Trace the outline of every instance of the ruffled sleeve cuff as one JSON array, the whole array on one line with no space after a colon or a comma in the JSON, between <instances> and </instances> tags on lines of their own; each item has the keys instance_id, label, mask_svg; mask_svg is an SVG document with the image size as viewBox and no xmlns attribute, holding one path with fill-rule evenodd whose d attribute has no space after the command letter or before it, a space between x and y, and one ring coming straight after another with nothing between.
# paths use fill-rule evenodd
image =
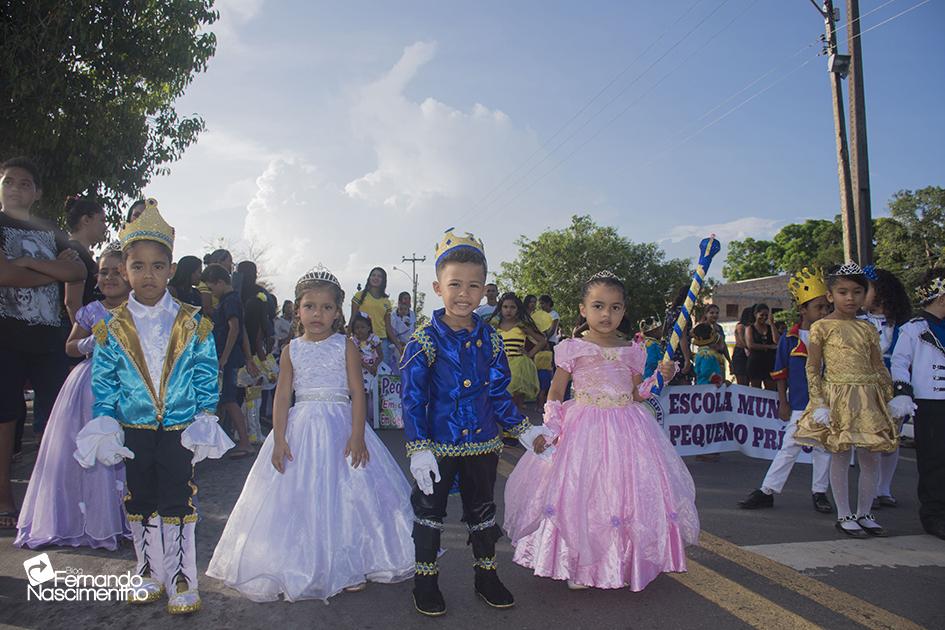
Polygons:
<instances>
[{"instance_id":1,"label":"ruffled sleeve cuff","mask_svg":"<svg viewBox=\"0 0 945 630\"><path fill-rule=\"evenodd\" d=\"M83 468L92 468L97 461L105 465L113 465L119 463L125 458L134 458L134 454L124 446L124 433L119 423L113 418L109 416L99 416L87 423L79 432L76 437L76 449L72 455Z\"/></svg>"},{"instance_id":2,"label":"ruffled sleeve cuff","mask_svg":"<svg viewBox=\"0 0 945 630\"><path fill-rule=\"evenodd\" d=\"M548 400L544 406L543 425L556 435L561 435L564 422L564 406L562 402Z\"/></svg>"},{"instance_id":3,"label":"ruffled sleeve cuff","mask_svg":"<svg viewBox=\"0 0 945 630\"><path fill-rule=\"evenodd\" d=\"M207 458L218 459L227 451L236 445L219 426L217 416L206 412L200 412L194 420L181 434L181 445L194 453L191 463L195 464Z\"/></svg>"},{"instance_id":4,"label":"ruffled sleeve cuff","mask_svg":"<svg viewBox=\"0 0 945 630\"><path fill-rule=\"evenodd\" d=\"M433 451L433 442L430 440L415 440L406 442L406 448L407 456L410 457L422 451Z\"/></svg>"},{"instance_id":5,"label":"ruffled sleeve cuff","mask_svg":"<svg viewBox=\"0 0 945 630\"><path fill-rule=\"evenodd\" d=\"M653 390L658 384L658 377L662 363L659 363L657 367L656 371L649 377L642 381L637 390L640 397L645 399L655 395ZM664 381L664 386L670 382L680 370L678 363L674 363L674 368L673 377Z\"/></svg>"}]
</instances>

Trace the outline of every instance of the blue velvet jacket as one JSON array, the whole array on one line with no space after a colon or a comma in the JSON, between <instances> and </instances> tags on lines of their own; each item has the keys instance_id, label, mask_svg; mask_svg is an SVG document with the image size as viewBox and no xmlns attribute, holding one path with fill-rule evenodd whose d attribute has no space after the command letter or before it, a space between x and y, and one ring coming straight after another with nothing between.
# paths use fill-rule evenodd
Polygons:
<instances>
[{"instance_id":1,"label":"blue velvet jacket","mask_svg":"<svg viewBox=\"0 0 945 630\"><path fill-rule=\"evenodd\" d=\"M444 308L434 312L431 323L415 332L405 347L400 367L402 383L402 409L408 456L423 450L431 450L437 457L477 455L500 451L503 445L500 427L517 438L532 426L515 406L508 391L511 376L501 337L477 315L473 315L474 329L455 331L442 322Z\"/></svg>"},{"instance_id":2,"label":"blue velvet jacket","mask_svg":"<svg viewBox=\"0 0 945 630\"><path fill-rule=\"evenodd\" d=\"M97 342L93 358L91 384L94 399L92 417L107 416L114 418L124 427L155 429L160 425L166 430L181 430L190 425L199 412L214 414L218 400L218 363L210 318L201 318L198 307L182 303L173 323L160 383L152 384L147 365L132 315L126 303L110 311L108 316L93 327Z\"/></svg>"},{"instance_id":3,"label":"blue velvet jacket","mask_svg":"<svg viewBox=\"0 0 945 630\"><path fill-rule=\"evenodd\" d=\"M649 378L658 368L664 354L661 345L659 341L650 337L644 337L644 341L646 349L646 361L643 376L644 379Z\"/></svg>"},{"instance_id":4,"label":"blue velvet jacket","mask_svg":"<svg viewBox=\"0 0 945 630\"><path fill-rule=\"evenodd\" d=\"M806 365L808 354L807 348L800 338L799 325L795 324L787 334L781 336L776 353L774 370L771 374L773 380L787 380L787 395L790 408L794 411L800 411L806 409L809 401L809 392L806 371Z\"/></svg>"}]
</instances>

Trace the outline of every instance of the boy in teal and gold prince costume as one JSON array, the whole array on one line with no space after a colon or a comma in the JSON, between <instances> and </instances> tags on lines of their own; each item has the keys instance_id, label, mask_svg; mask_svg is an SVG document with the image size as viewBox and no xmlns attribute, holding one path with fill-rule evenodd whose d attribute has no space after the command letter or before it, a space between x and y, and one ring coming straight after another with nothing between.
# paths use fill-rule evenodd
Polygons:
<instances>
[{"instance_id":1,"label":"boy in teal and gold prince costume","mask_svg":"<svg viewBox=\"0 0 945 630\"><path fill-rule=\"evenodd\" d=\"M491 606L504 609L514 605L514 598L496 576L495 543L503 535L495 520L496 510L493 494L503 430L517 438L530 451L537 436L549 433L542 427L533 427L515 406L508 391L510 371L500 336L474 312L483 297L487 268L482 243L471 235L459 238L450 229L437 246L435 293L443 299L444 308L434 312L430 323L416 331L404 349L401 365L403 419L411 472L416 481L410 498L414 512L413 536L416 556L414 603L420 613L431 616L443 615L447 609L438 585L437 559L449 493L454 480L458 477L463 513L474 555L475 591Z\"/></svg>"},{"instance_id":2,"label":"boy in teal and gold prince costume","mask_svg":"<svg viewBox=\"0 0 945 630\"><path fill-rule=\"evenodd\" d=\"M155 200L149 199L141 216L119 233L124 261L122 274L133 288L127 302L114 310L92 330L97 340L92 366L93 420L78 433L75 457L83 466L113 465L125 459L127 491L125 505L142 583L129 599L134 603L152 603L168 593L167 611L175 615L200 610L194 537L197 513L193 500L198 488L193 482L193 465L206 457L217 458L234 445L219 427L214 413L218 400L218 363L212 332L212 320L199 316L199 308L174 300L165 288L172 273L173 228L162 219Z\"/></svg>"}]
</instances>

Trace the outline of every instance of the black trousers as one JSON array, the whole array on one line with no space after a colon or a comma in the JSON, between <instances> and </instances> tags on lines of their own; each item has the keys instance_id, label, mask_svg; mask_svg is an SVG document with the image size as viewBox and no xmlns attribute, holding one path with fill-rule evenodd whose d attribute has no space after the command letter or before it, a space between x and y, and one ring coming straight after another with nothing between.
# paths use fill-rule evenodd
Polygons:
<instances>
[{"instance_id":1,"label":"black trousers","mask_svg":"<svg viewBox=\"0 0 945 630\"><path fill-rule=\"evenodd\" d=\"M125 460L128 493L125 498L126 512L131 516L147 517L156 512L161 516L181 518L196 515L196 509L192 500L198 490L193 481L192 452L180 444L181 430L150 429L137 429L125 427L125 445L135 454L134 458Z\"/></svg>"},{"instance_id":2,"label":"black trousers","mask_svg":"<svg viewBox=\"0 0 945 630\"><path fill-rule=\"evenodd\" d=\"M945 400L926 400L916 399L917 408L914 418L914 424L918 477L918 496L920 503L919 513L922 524L927 527L945 522Z\"/></svg>"},{"instance_id":3,"label":"black trousers","mask_svg":"<svg viewBox=\"0 0 945 630\"><path fill-rule=\"evenodd\" d=\"M438 460L441 481L434 483L433 495L424 495L415 483L410 497L415 519L413 534L417 562L435 566L443 520L446 516L447 501L454 480L458 474L460 492L463 506L463 519L469 531L467 544L471 544L479 568L494 568L495 543L501 536L501 530L495 522L496 508L494 500L494 486L496 479L499 455L495 453L462 457L445 457Z\"/></svg>"}]
</instances>

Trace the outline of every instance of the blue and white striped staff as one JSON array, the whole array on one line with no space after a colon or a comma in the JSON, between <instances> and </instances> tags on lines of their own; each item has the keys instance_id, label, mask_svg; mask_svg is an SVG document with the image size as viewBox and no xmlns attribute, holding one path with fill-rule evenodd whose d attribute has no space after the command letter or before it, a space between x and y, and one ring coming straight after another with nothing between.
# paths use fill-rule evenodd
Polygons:
<instances>
[{"instance_id":1,"label":"blue and white striped staff","mask_svg":"<svg viewBox=\"0 0 945 630\"><path fill-rule=\"evenodd\" d=\"M700 256L695 269L685 302L682 306L678 318L674 324L670 338L666 345L664 361L672 362L674 354L679 345L682 334L685 329L692 308L696 302L700 291L704 283L706 274L713 258L720 251L720 244L713 234L700 242ZM661 392L664 386L664 380L661 372L656 370L657 384L652 391L657 395Z\"/></svg>"}]
</instances>

